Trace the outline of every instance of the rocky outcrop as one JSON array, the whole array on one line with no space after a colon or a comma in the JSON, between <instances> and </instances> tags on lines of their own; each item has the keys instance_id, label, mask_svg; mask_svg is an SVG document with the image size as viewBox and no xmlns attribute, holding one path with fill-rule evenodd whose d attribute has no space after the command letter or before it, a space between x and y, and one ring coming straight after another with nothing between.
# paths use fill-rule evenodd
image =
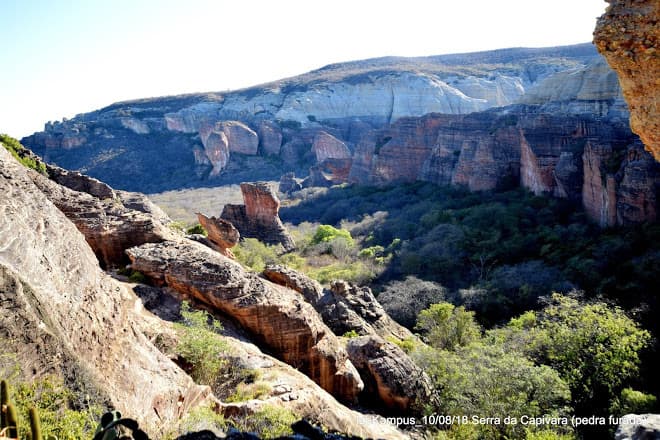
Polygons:
<instances>
[{"instance_id":1,"label":"rocky outcrop","mask_svg":"<svg viewBox=\"0 0 660 440\"><path fill-rule=\"evenodd\" d=\"M109 199L115 199L117 195L110 186L98 180L75 171L69 171L55 166L47 165L47 169L48 177L58 184L78 192L87 193L100 200Z\"/></svg>"},{"instance_id":2,"label":"rocky outcrop","mask_svg":"<svg viewBox=\"0 0 660 440\"><path fill-rule=\"evenodd\" d=\"M377 400L395 414L422 414L425 408L431 404L435 398L433 394L433 387L430 379L399 347L378 337L368 336L350 339L347 348L350 358L365 379L365 389L361 398L368 400Z\"/></svg>"},{"instance_id":3,"label":"rocky outcrop","mask_svg":"<svg viewBox=\"0 0 660 440\"><path fill-rule=\"evenodd\" d=\"M197 243L187 241L175 242L170 241L157 244L148 244L127 250L132 268L141 272L157 284L166 285L213 307L229 316L251 333L253 337L284 361L302 371L322 387L341 399L347 401L354 401L363 386L361 379L351 363L339 341L320 319L312 307L292 290L273 284L245 271L239 264Z\"/></svg>"},{"instance_id":4,"label":"rocky outcrop","mask_svg":"<svg viewBox=\"0 0 660 440\"><path fill-rule=\"evenodd\" d=\"M259 148L263 154L268 155L279 156L283 138L281 129L277 124L271 121L261 121L258 128Z\"/></svg>"},{"instance_id":5,"label":"rocky outcrop","mask_svg":"<svg viewBox=\"0 0 660 440\"><path fill-rule=\"evenodd\" d=\"M297 291L313 306L336 335L343 335L348 332L354 331L361 335L371 335L386 338L406 339L413 336L408 330L397 323L387 314L374 296L368 287L359 287L343 281L337 281L332 284L331 289L324 289L318 282L295 270L279 265L268 265L262 273L266 278L275 283Z\"/></svg>"},{"instance_id":6,"label":"rocky outcrop","mask_svg":"<svg viewBox=\"0 0 660 440\"><path fill-rule=\"evenodd\" d=\"M660 437L660 415L656 414L643 414L639 415L635 414L628 414L623 417L615 434L615 440L653 440Z\"/></svg>"},{"instance_id":7,"label":"rocky outcrop","mask_svg":"<svg viewBox=\"0 0 660 440\"><path fill-rule=\"evenodd\" d=\"M229 143L229 148L230 152L252 155L256 155L258 151L259 139L257 134L245 124L239 121L224 121L217 124L217 128L225 134Z\"/></svg>"},{"instance_id":8,"label":"rocky outcrop","mask_svg":"<svg viewBox=\"0 0 660 440\"><path fill-rule=\"evenodd\" d=\"M238 244L240 237L239 231L228 221L214 217L207 217L200 213L197 213L198 220L201 225L208 233L208 238L213 246L212 247L226 257L234 259L235 258L230 249L231 248Z\"/></svg>"},{"instance_id":9,"label":"rocky outcrop","mask_svg":"<svg viewBox=\"0 0 660 440\"><path fill-rule=\"evenodd\" d=\"M352 163L352 159L348 158L342 159L334 159L330 158L325 160L321 163L310 167L309 171L309 175L302 183L302 187L328 187L347 182L351 173Z\"/></svg>"},{"instance_id":10,"label":"rocky outcrop","mask_svg":"<svg viewBox=\"0 0 660 440\"><path fill-rule=\"evenodd\" d=\"M295 173L291 172L292 173L287 173L281 176L279 183L278 190L280 193L289 194L298 191L302 189L302 179L298 179L295 177Z\"/></svg>"},{"instance_id":11,"label":"rocky outcrop","mask_svg":"<svg viewBox=\"0 0 660 440\"><path fill-rule=\"evenodd\" d=\"M94 254L77 228L33 182L34 174L14 160L4 148L0 148L0 232L0 311L0 325L2 329L3 351L18 353L23 375L29 378L51 373L72 377L78 383L82 382L91 395L97 390L118 409L138 419L141 425L154 432L156 426L170 426L209 394L209 389L196 386L188 376L153 346L137 326L133 305L136 299L119 284L101 271ZM62 193L74 192L67 188L62 188Z\"/></svg>"},{"instance_id":12,"label":"rocky outcrop","mask_svg":"<svg viewBox=\"0 0 660 440\"><path fill-rule=\"evenodd\" d=\"M660 112L657 101L660 90L660 50L657 24L660 19L660 4L655 0L606 0L610 5L598 21L594 34L594 42L599 51L618 75L623 93L630 109L630 124L633 131L639 135L648 150L660 161Z\"/></svg>"},{"instance_id":13,"label":"rocky outcrop","mask_svg":"<svg viewBox=\"0 0 660 440\"><path fill-rule=\"evenodd\" d=\"M340 140L324 131L320 131L315 137L312 146L312 151L315 155L317 163L321 163L327 159L347 159L351 157L350 151L344 142L340 141Z\"/></svg>"},{"instance_id":14,"label":"rocky outcrop","mask_svg":"<svg viewBox=\"0 0 660 440\"><path fill-rule=\"evenodd\" d=\"M124 265L127 261L124 251L130 247L149 242L159 242L173 237L174 233L167 227L150 214L126 208L118 198L107 198L101 199L87 192L76 191L61 185L37 173L32 173L31 176L35 184L50 201L74 223L96 255L99 261L103 267L114 267ZM91 180L84 176L79 176L82 184L74 185L68 180L69 185L85 189L87 184ZM97 193L97 185L92 185L92 192ZM68 174L69 178L76 176L75 174Z\"/></svg>"},{"instance_id":15,"label":"rocky outcrop","mask_svg":"<svg viewBox=\"0 0 660 440\"><path fill-rule=\"evenodd\" d=\"M588 143L582 156L584 181L582 189L582 202L586 213L603 227L638 224L644 222L652 222L656 220L658 211L657 200L658 188L660 188L660 164L653 162L639 144L634 144L623 150L617 150L608 145Z\"/></svg>"},{"instance_id":16,"label":"rocky outcrop","mask_svg":"<svg viewBox=\"0 0 660 440\"><path fill-rule=\"evenodd\" d=\"M266 182L255 182L253 183L241 183L240 187L243 195L244 205L236 205L228 204L224 206L221 218L233 224L239 231L243 237L256 238L268 244L281 244L286 251L294 249L295 243L282 223L279 217L280 200L271 185Z\"/></svg>"}]
</instances>

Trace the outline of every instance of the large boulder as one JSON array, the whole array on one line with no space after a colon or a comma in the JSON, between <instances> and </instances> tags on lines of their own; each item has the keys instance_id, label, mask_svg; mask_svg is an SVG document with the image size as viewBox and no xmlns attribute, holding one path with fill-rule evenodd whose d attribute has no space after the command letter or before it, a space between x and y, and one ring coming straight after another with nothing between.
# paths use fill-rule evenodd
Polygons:
<instances>
[{"instance_id":1,"label":"large boulder","mask_svg":"<svg viewBox=\"0 0 660 440\"><path fill-rule=\"evenodd\" d=\"M610 4L605 13L599 18L594 34L594 42L599 51L607 60L610 66L617 72L622 90L630 110L630 124L633 131L639 135L648 150L660 161L660 113L657 102L660 91L660 52L657 23L660 19L660 3L656 0L605 0Z\"/></svg>"},{"instance_id":2,"label":"large boulder","mask_svg":"<svg viewBox=\"0 0 660 440\"><path fill-rule=\"evenodd\" d=\"M294 291L264 280L253 273L248 272L239 264L197 243L185 240L180 242L169 241L157 244L148 244L127 250L132 268L141 272L157 284L166 285L211 306L234 319L260 343L286 362L302 371L323 388L344 401L354 401L364 386L340 342L321 320L313 308Z\"/></svg>"},{"instance_id":3,"label":"large boulder","mask_svg":"<svg viewBox=\"0 0 660 440\"><path fill-rule=\"evenodd\" d=\"M280 200L271 184L267 182L255 182L253 183L241 183L241 189L244 201L243 205L226 204L220 217L233 224L239 231L243 237L256 238L268 244L281 244L286 251L295 249L295 242L282 223L279 217Z\"/></svg>"},{"instance_id":4,"label":"large boulder","mask_svg":"<svg viewBox=\"0 0 660 440\"><path fill-rule=\"evenodd\" d=\"M364 336L349 340L347 350L352 361L360 372L365 382L365 389L362 396L367 401L376 401L397 414L421 414L428 405L432 403L435 398L433 394L433 386L428 376L397 346L378 337L372 336Z\"/></svg>"},{"instance_id":5,"label":"large boulder","mask_svg":"<svg viewBox=\"0 0 660 440\"><path fill-rule=\"evenodd\" d=\"M224 255L233 259L234 256L230 249L231 248L238 244L240 237L239 231L228 221L214 217L207 217L201 213L197 213L198 220L203 228L207 231L209 240L215 245L214 248Z\"/></svg>"},{"instance_id":6,"label":"large boulder","mask_svg":"<svg viewBox=\"0 0 660 440\"><path fill-rule=\"evenodd\" d=\"M76 185L67 180L69 186L77 187L80 191L59 184L37 173L31 173L32 181L50 201L75 224L78 229L82 233L103 267L121 266L128 261L124 252L127 248L148 242L157 242L173 238L175 233L162 222L168 218L162 215L154 216L148 213L126 208L118 198L105 198L106 190L98 191L98 185L88 186L87 182L95 180L79 175L84 184ZM150 209L148 204L129 197L128 199L146 211ZM77 176L73 172L68 177ZM160 210L153 210L156 214Z\"/></svg>"}]
</instances>

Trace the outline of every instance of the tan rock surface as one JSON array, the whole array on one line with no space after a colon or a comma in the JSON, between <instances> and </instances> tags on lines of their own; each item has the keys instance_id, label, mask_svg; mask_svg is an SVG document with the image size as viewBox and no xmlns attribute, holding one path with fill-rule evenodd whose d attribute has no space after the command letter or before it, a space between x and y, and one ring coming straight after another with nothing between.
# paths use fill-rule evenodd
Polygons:
<instances>
[{"instance_id":1,"label":"tan rock surface","mask_svg":"<svg viewBox=\"0 0 660 440\"><path fill-rule=\"evenodd\" d=\"M607 0L609 5L605 13L599 18L594 34L594 42L600 53L604 55L611 67L617 72L622 90L630 109L630 124L633 131L639 135L648 150L660 161L660 111L659 107L660 87L660 53L658 23L660 19L660 3L656 0Z\"/></svg>"},{"instance_id":2,"label":"tan rock surface","mask_svg":"<svg viewBox=\"0 0 660 440\"><path fill-rule=\"evenodd\" d=\"M11 300L0 302L3 337L20 342L21 356L26 355L21 364L29 369L28 374L42 374L49 371L66 368L65 361L70 358L79 378L86 377L123 412L136 418L153 433L160 427L170 424L207 395L208 389L195 386L189 377L154 347L143 335L136 324L133 311L124 304L130 301L130 294L100 269L94 254L74 225L39 189L28 174L35 174L13 160L4 148L0 149L0 295ZM11 309L12 304L21 305L21 310ZM23 334L30 327L33 334ZM22 321L27 327L16 326Z\"/></svg>"},{"instance_id":3,"label":"tan rock surface","mask_svg":"<svg viewBox=\"0 0 660 440\"><path fill-rule=\"evenodd\" d=\"M209 240L217 246L219 252L225 256L233 259L235 258L230 249L231 248L238 244L240 237L239 231L228 221L214 217L207 217L200 213L197 213L198 220L202 227L207 231Z\"/></svg>"},{"instance_id":4,"label":"tan rock surface","mask_svg":"<svg viewBox=\"0 0 660 440\"><path fill-rule=\"evenodd\" d=\"M312 152L315 154L317 163L321 163L327 159L346 159L351 157L351 153L345 143L335 137L324 131L319 131L314 138L312 146Z\"/></svg>"},{"instance_id":5,"label":"tan rock surface","mask_svg":"<svg viewBox=\"0 0 660 440\"><path fill-rule=\"evenodd\" d=\"M358 373L348 359L346 352L330 329L325 326L312 307L292 290L273 284L245 271L239 264L197 243L185 240L178 242L165 242L157 244L148 244L127 250L134 269L143 273L156 283L166 285L183 294L189 295L228 315L253 335L255 339L278 355L283 361L299 369L326 390L344 401L354 401L363 385Z\"/></svg>"},{"instance_id":6,"label":"tan rock surface","mask_svg":"<svg viewBox=\"0 0 660 440\"><path fill-rule=\"evenodd\" d=\"M432 383L428 376L397 346L378 337L370 336L364 336L351 339L348 343L347 349L351 359L365 379L365 398L380 400L387 408L397 412L394 414L421 414L424 410L435 398L432 391Z\"/></svg>"}]
</instances>

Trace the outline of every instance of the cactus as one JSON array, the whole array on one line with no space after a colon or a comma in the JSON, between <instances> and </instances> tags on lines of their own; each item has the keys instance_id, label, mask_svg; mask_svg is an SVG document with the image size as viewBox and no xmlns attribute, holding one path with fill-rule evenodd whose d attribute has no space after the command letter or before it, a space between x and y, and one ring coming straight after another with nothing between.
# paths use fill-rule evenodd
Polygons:
<instances>
[{"instance_id":1,"label":"cactus","mask_svg":"<svg viewBox=\"0 0 660 440\"><path fill-rule=\"evenodd\" d=\"M43 440L43 436L42 436L40 419L36 408L30 408L29 413L30 424L32 436L32 440Z\"/></svg>"},{"instance_id":2,"label":"cactus","mask_svg":"<svg viewBox=\"0 0 660 440\"><path fill-rule=\"evenodd\" d=\"M9 391L7 382L3 379L0 383L0 429L5 428L6 426L6 413L7 409L6 408L9 402Z\"/></svg>"},{"instance_id":3,"label":"cactus","mask_svg":"<svg viewBox=\"0 0 660 440\"><path fill-rule=\"evenodd\" d=\"M9 438L16 439L18 438L18 418L14 407L10 402L6 406L6 426L8 429L7 433Z\"/></svg>"}]
</instances>

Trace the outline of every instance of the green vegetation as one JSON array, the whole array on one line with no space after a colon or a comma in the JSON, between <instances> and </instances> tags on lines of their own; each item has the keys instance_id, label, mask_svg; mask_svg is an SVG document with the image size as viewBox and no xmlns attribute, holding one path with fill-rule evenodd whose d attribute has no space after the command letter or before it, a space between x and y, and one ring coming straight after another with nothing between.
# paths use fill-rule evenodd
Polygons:
<instances>
[{"instance_id":1,"label":"green vegetation","mask_svg":"<svg viewBox=\"0 0 660 440\"><path fill-rule=\"evenodd\" d=\"M81 402L70 390L66 388L62 380L53 376L48 376L29 382L17 381L11 393L7 382L2 381L2 407L7 409L3 413L0 422L0 429L8 427L9 438L20 438L33 439L54 437L60 440L77 440L83 438L91 438L101 413L101 408L88 402Z\"/></svg>"},{"instance_id":2,"label":"green vegetation","mask_svg":"<svg viewBox=\"0 0 660 440\"><path fill-rule=\"evenodd\" d=\"M47 175L46 165L40 160L30 155L28 150L17 140L5 134L0 134L0 142L12 155L16 159L25 166L34 170L44 175Z\"/></svg>"},{"instance_id":3,"label":"green vegetation","mask_svg":"<svg viewBox=\"0 0 660 440\"><path fill-rule=\"evenodd\" d=\"M236 388L235 392L226 399L226 402L242 402L255 399L261 399L270 395L271 387L268 383L262 382L246 383L241 381Z\"/></svg>"},{"instance_id":4,"label":"green vegetation","mask_svg":"<svg viewBox=\"0 0 660 440\"><path fill-rule=\"evenodd\" d=\"M298 417L291 411L280 406L270 405L263 405L258 411L248 416L232 419L232 424L240 431L256 433L260 438L267 439L271 439L287 435L292 434L291 425L297 421Z\"/></svg>"},{"instance_id":5,"label":"green vegetation","mask_svg":"<svg viewBox=\"0 0 660 440\"><path fill-rule=\"evenodd\" d=\"M526 313L512 320L504 327L487 331L482 335L472 314L448 303L435 304L422 312L417 325L429 347L408 343L406 349L434 380L440 406L431 409L439 414L462 415L486 414L490 417L534 417L607 416L631 410L652 410L656 405L655 397L630 389L627 385L636 379L642 350L649 342L649 335L619 309L601 302L582 302L573 297L556 294L541 311ZM559 438L563 435L571 435L570 426L551 426L554 433L529 431L529 426L513 425L480 425L470 428L451 428L442 438L462 438L466 431L480 439L518 438ZM609 427L588 427L582 430L603 434Z\"/></svg>"},{"instance_id":6,"label":"green vegetation","mask_svg":"<svg viewBox=\"0 0 660 440\"><path fill-rule=\"evenodd\" d=\"M193 234L198 234L206 236L208 236L208 233L201 224L198 223L186 229L186 234L190 235Z\"/></svg>"},{"instance_id":7,"label":"green vegetation","mask_svg":"<svg viewBox=\"0 0 660 440\"><path fill-rule=\"evenodd\" d=\"M216 384L221 371L226 364L225 356L228 351L228 347L219 334L222 329L221 324L212 318L206 311L193 311L187 302L183 302L181 310L181 314L183 318L183 323L176 326L179 331L179 341L175 351L183 358L189 367L188 371L196 383L212 386Z\"/></svg>"}]
</instances>

